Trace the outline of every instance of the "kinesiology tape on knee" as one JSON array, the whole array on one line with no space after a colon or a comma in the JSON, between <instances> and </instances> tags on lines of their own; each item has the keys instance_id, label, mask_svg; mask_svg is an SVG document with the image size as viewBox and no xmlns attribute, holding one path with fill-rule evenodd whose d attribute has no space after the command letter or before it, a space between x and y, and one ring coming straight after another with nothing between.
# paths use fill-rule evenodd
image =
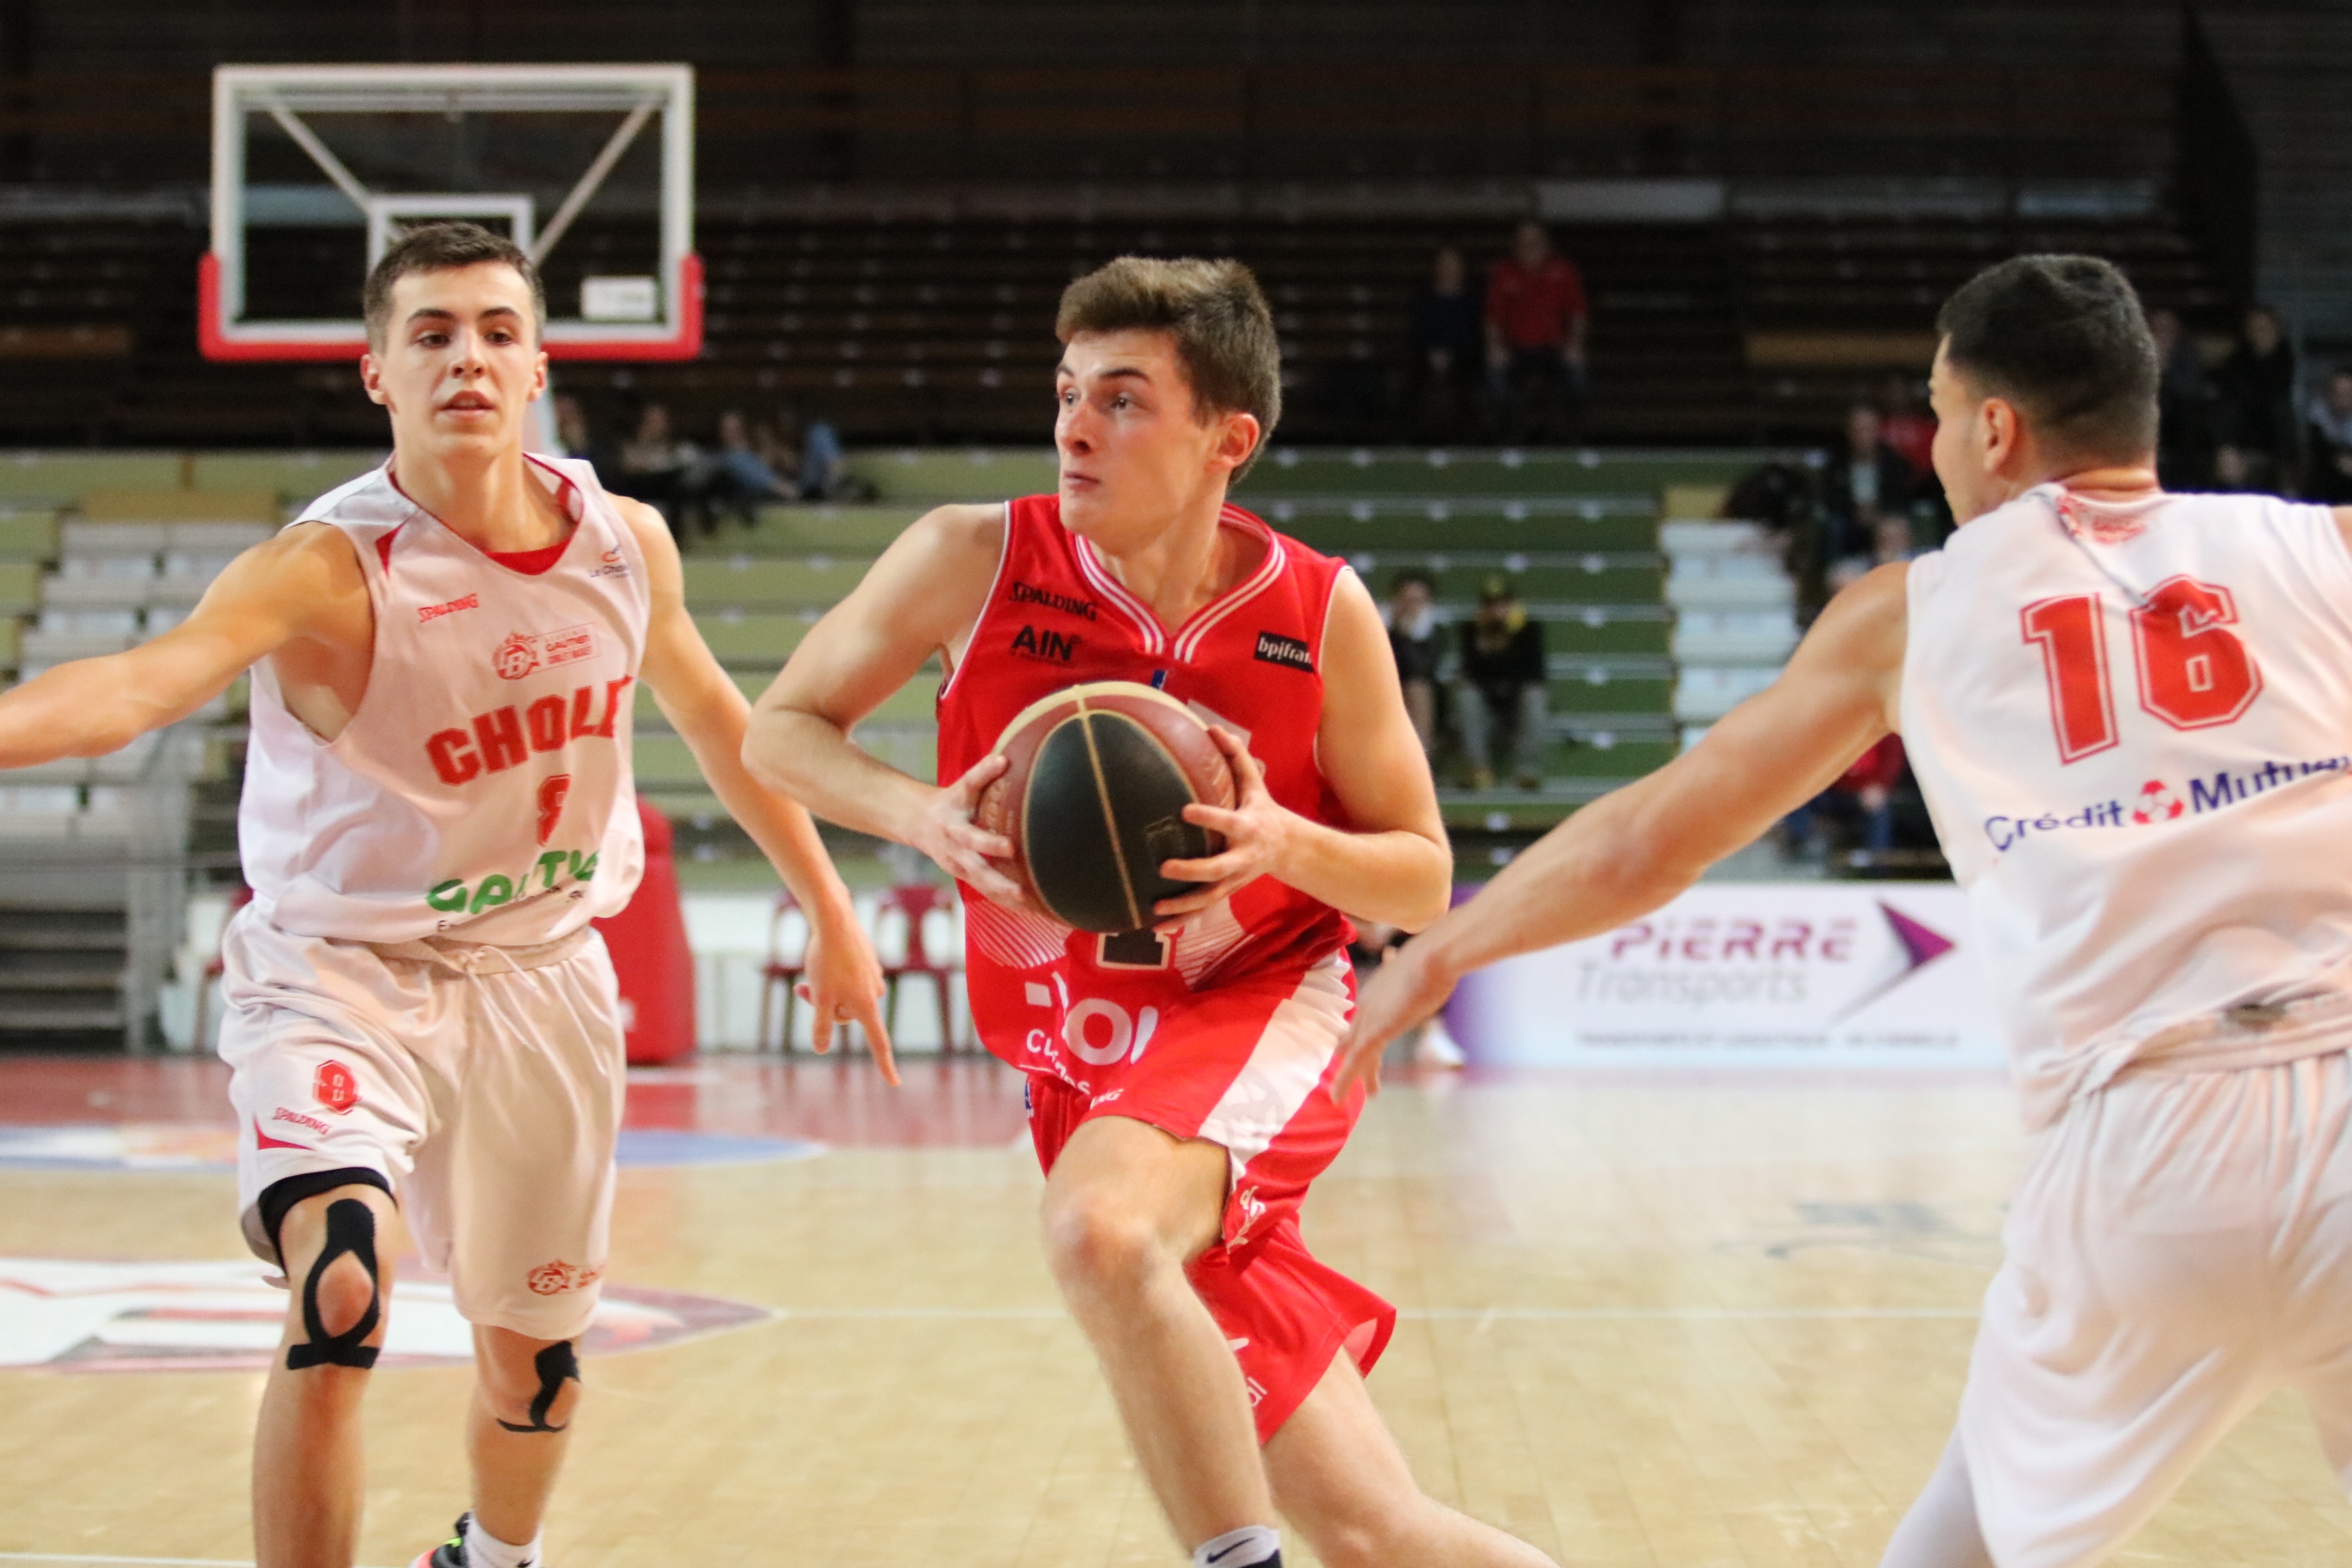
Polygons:
<instances>
[{"instance_id":1,"label":"kinesiology tape on knee","mask_svg":"<svg viewBox=\"0 0 2352 1568\"><path fill-rule=\"evenodd\" d=\"M381 1321L379 1274L375 1245L375 1217L368 1204L346 1197L330 1205L326 1214L326 1241L302 1287L302 1313L310 1342L289 1347L286 1365L292 1371L327 1363L368 1370L377 1363L379 1350L362 1343ZM351 1328L339 1335L327 1333L318 1301L323 1277L331 1265L346 1254L355 1257L368 1277L370 1296L366 1310Z\"/></svg>"},{"instance_id":2,"label":"kinesiology tape on knee","mask_svg":"<svg viewBox=\"0 0 2352 1568\"><path fill-rule=\"evenodd\" d=\"M550 1425L547 1420L565 1382L580 1382L579 1364L572 1342L562 1341L545 1346L533 1360L541 1384L529 1409L530 1423L520 1425L500 1420L498 1424L507 1431L518 1433L551 1433L563 1431L567 1427Z\"/></svg>"}]
</instances>

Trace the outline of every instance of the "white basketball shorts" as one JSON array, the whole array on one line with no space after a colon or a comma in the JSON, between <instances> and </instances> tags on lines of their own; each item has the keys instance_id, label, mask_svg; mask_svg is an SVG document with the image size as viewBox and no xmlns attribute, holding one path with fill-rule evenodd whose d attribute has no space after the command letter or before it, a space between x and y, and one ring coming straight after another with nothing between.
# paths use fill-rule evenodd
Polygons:
<instances>
[{"instance_id":1,"label":"white basketball shorts","mask_svg":"<svg viewBox=\"0 0 2352 1568\"><path fill-rule=\"evenodd\" d=\"M614 1153L625 1089L624 1034L614 973L601 940L590 930L539 947L500 948L434 939L394 945L293 936L247 909L225 932L223 1058L233 1069L230 1095L239 1123L239 1203L245 1238L259 1258L279 1263L257 1205L272 1183L338 1169L364 1168L386 1178L428 1268L449 1275L457 1308L467 1321L546 1340L575 1338L589 1324L606 1263Z\"/></svg>"},{"instance_id":2,"label":"white basketball shorts","mask_svg":"<svg viewBox=\"0 0 2352 1568\"><path fill-rule=\"evenodd\" d=\"M2306 1396L2327 1461L2352 1489L2352 1066L2342 1051L2268 1066L2206 1071L2137 1069L2077 1101L2042 1138L2004 1226L2005 1261L1988 1291L1961 1406L1959 1430L1985 1542L2001 1568L2065 1568L2099 1562L2154 1513L2229 1428L2280 1386Z\"/></svg>"}]
</instances>

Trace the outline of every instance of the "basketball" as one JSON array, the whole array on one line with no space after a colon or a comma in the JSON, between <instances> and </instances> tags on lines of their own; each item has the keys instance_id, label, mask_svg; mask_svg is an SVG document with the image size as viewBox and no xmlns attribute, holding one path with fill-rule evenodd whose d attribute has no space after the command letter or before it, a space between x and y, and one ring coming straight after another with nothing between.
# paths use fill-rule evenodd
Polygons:
<instances>
[{"instance_id":1,"label":"basketball","mask_svg":"<svg viewBox=\"0 0 2352 1568\"><path fill-rule=\"evenodd\" d=\"M1160 865L1171 858L1199 858L1222 851L1223 837L1183 819L1182 807L1196 803L1229 807L1236 795L1229 765L1205 725L1184 705L1147 685L1115 681L1072 686L1031 705L1008 724L993 747L1011 765L982 795L974 820L1014 846L1007 874L1040 909L1074 928L1106 933L1150 926L1154 903L1198 888L1160 875Z\"/></svg>"}]
</instances>

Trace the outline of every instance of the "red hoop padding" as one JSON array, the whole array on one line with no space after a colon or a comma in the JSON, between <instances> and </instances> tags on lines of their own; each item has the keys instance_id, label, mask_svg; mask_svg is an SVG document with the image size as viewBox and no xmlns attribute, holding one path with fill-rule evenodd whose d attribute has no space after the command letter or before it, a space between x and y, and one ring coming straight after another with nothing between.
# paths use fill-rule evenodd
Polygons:
<instances>
[{"instance_id":1,"label":"red hoop padding","mask_svg":"<svg viewBox=\"0 0 2352 1568\"><path fill-rule=\"evenodd\" d=\"M364 334L349 339L261 342L226 338L221 331L219 259L209 250L199 258L198 335L200 350L206 360L226 363L337 361L355 359L367 349ZM695 359L701 351L704 335L704 268L698 253L683 256L679 267L679 318L677 333L670 339L645 342L550 342L545 347L551 360L587 362L673 362Z\"/></svg>"}]
</instances>

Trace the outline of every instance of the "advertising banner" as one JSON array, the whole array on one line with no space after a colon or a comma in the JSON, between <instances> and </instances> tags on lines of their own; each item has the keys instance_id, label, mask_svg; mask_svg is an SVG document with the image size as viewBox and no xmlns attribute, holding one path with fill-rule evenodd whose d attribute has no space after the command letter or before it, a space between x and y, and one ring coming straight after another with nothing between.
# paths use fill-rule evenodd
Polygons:
<instances>
[{"instance_id":1,"label":"advertising banner","mask_svg":"<svg viewBox=\"0 0 2352 1568\"><path fill-rule=\"evenodd\" d=\"M1467 977L1446 1012L1447 1026L1475 1063L1526 1065L1877 1068L1998 1067L2005 1058L1973 948L1964 894L1948 883L1713 883L1698 885L1659 911L1601 936L1521 956Z\"/></svg>"}]
</instances>

